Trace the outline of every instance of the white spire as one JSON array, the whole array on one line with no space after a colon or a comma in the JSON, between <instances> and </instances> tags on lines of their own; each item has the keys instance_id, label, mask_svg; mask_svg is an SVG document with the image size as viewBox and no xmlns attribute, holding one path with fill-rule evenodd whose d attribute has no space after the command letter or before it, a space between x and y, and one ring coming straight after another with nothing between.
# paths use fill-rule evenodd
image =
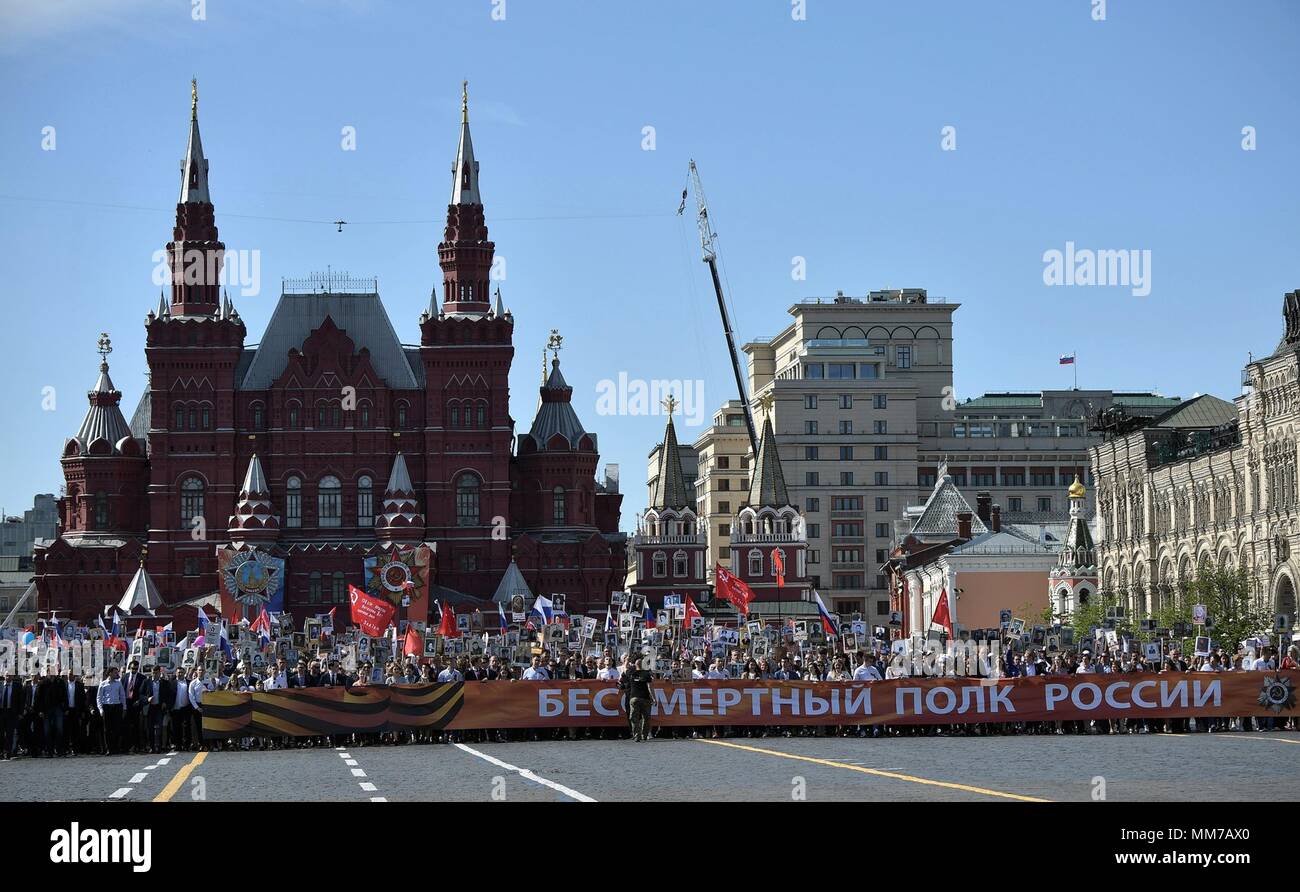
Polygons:
<instances>
[{"instance_id":1,"label":"white spire","mask_svg":"<svg viewBox=\"0 0 1300 892\"><path fill-rule=\"evenodd\" d=\"M462 124L459 144L455 163L452 168L453 180L450 205L482 205L479 190L479 167L474 157L468 118L467 80L463 83L462 102Z\"/></svg>"},{"instance_id":2,"label":"white spire","mask_svg":"<svg viewBox=\"0 0 1300 892\"><path fill-rule=\"evenodd\" d=\"M168 309L163 292L160 288L160 294L157 315L158 318L164 318L168 313Z\"/></svg>"},{"instance_id":3,"label":"white spire","mask_svg":"<svg viewBox=\"0 0 1300 892\"><path fill-rule=\"evenodd\" d=\"M498 319L502 319L506 315L499 286L495 290L495 298L493 310L493 315Z\"/></svg>"},{"instance_id":4,"label":"white spire","mask_svg":"<svg viewBox=\"0 0 1300 892\"><path fill-rule=\"evenodd\" d=\"M127 614L131 614L137 611L152 614L163 605L164 601L155 584L145 569L142 561L140 566L117 605L117 609Z\"/></svg>"},{"instance_id":5,"label":"white spire","mask_svg":"<svg viewBox=\"0 0 1300 892\"><path fill-rule=\"evenodd\" d=\"M181 164L181 186L179 203L211 203L208 186L208 163L203 154L197 118L197 90L196 81L192 81L192 101L190 134L185 158Z\"/></svg>"},{"instance_id":6,"label":"white spire","mask_svg":"<svg viewBox=\"0 0 1300 892\"><path fill-rule=\"evenodd\" d=\"M399 452L396 456L386 489L386 495L398 493L413 493L413 487L403 454Z\"/></svg>"},{"instance_id":7,"label":"white spire","mask_svg":"<svg viewBox=\"0 0 1300 892\"><path fill-rule=\"evenodd\" d=\"M269 490L261 463L258 457L255 453L251 458L240 495L252 496L269 494Z\"/></svg>"}]
</instances>

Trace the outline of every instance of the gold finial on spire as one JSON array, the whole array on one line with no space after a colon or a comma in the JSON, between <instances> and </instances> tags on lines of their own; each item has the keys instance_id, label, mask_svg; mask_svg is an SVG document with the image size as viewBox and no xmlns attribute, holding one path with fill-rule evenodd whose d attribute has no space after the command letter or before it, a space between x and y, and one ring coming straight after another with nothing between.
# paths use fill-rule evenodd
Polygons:
<instances>
[{"instance_id":1,"label":"gold finial on spire","mask_svg":"<svg viewBox=\"0 0 1300 892\"><path fill-rule=\"evenodd\" d=\"M192 120L196 119L197 115L197 78L192 78L191 85L191 112Z\"/></svg>"},{"instance_id":2,"label":"gold finial on spire","mask_svg":"<svg viewBox=\"0 0 1300 892\"><path fill-rule=\"evenodd\" d=\"M763 414L765 418L770 416L775 401L773 392L769 390L757 399L757 403L760 410Z\"/></svg>"},{"instance_id":3,"label":"gold finial on spire","mask_svg":"<svg viewBox=\"0 0 1300 892\"><path fill-rule=\"evenodd\" d=\"M1080 479L1080 475L1076 474L1073 482L1068 489L1068 499L1084 499L1086 496L1086 490Z\"/></svg>"},{"instance_id":4,"label":"gold finial on spire","mask_svg":"<svg viewBox=\"0 0 1300 892\"><path fill-rule=\"evenodd\" d=\"M543 346L541 354L542 359L541 368L541 382L543 386L545 386L547 377L547 351L545 346Z\"/></svg>"},{"instance_id":5,"label":"gold finial on spire","mask_svg":"<svg viewBox=\"0 0 1300 892\"><path fill-rule=\"evenodd\" d=\"M101 357L101 366L106 367L108 355L112 352L111 340L107 332L101 332L97 345L97 351Z\"/></svg>"},{"instance_id":6,"label":"gold finial on spire","mask_svg":"<svg viewBox=\"0 0 1300 892\"><path fill-rule=\"evenodd\" d=\"M462 123L468 123L468 105L467 80L462 80Z\"/></svg>"},{"instance_id":7,"label":"gold finial on spire","mask_svg":"<svg viewBox=\"0 0 1300 892\"><path fill-rule=\"evenodd\" d=\"M675 410L679 404L675 396L670 393L666 398L661 401L661 405L665 409L669 416L670 421Z\"/></svg>"},{"instance_id":8,"label":"gold finial on spire","mask_svg":"<svg viewBox=\"0 0 1300 892\"><path fill-rule=\"evenodd\" d=\"M558 352L562 347L563 336L560 334L558 329L552 329L547 343L547 348L552 350L553 359L558 360Z\"/></svg>"}]
</instances>

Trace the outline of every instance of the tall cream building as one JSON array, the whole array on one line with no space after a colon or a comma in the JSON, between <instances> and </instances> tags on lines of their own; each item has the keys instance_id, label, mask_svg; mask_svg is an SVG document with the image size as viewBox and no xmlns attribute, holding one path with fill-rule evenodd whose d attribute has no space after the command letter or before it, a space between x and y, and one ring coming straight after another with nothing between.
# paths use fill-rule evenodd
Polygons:
<instances>
[{"instance_id":1,"label":"tall cream building","mask_svg":"<svg viewBox=\"0 0 1300 892\"><path fill-rule=\"evenodd\" d=\"M804 300L788 308L792 320L779 334L747 343L749 395L755 403L769 393L774 397L772 417L790 497L801 510L806 528L808 578L832 610L883 622L890 611L888 577L882 572L895 543L896 525L908 506L927 499L944 463L959 487L990 492L1002 509L1004 522L1037 537L1040 524L1052 525L1063 538L1069 517L1064 493L1076 474L1088 481L1087 446L1098 436L1088 431L1087 416L1116 403L1150 415L1180 402L1150 394L1101 391L1044 391L990 394L962 401L953 388L953 315L960 304L929 296L924 289L899 289ZM733 399L720 408L689 449L682 445L684 473L694 470L697 513L708 531L710 565L729 566L731 518L749 486L749 445L742 402ZM652 498L662 446L650 451L647 477Z\"/></svg>"},{"instance_id":2,"label":"tall cream building","mask_svg":"<svg viewBox=\"0 0 1300 892\"><path fill-rule=\"evenodd\" d=\"M1199 566L1210 564L1246 569L1257 601L1295 620L1297 582L1300 578L1300 498L1297 488L1297 437L1300 432L1300 363L1300 290L1284 295L1284 335L1271 355L1248 363L1242 377L1242 393L1230 403L1212 396L1196 397L1143 424L1114 409L1102 415L1108 438L1091 448L1100 526L1098 553L1101 591L1113 593L1133 609L1149 612L1177 592L1178 581L1193 578Z\"/></svg>"}]
</instances>

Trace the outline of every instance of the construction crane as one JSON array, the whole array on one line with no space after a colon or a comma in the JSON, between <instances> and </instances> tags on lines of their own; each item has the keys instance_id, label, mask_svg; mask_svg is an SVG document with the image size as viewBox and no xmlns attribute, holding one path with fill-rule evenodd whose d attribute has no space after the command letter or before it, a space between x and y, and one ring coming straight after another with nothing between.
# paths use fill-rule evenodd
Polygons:
<instances>
[{"instance_id":1,"label":"construction crane","mask_svg":"<svg viewBox=\"0 0 1300 892\"><path fill-rule=\"evenodd\" d=\"M697 221L699 229L702 253L702 259L709 267L738 391L742 405L753 457L756 462L759 449L758 440L735 344L734 335L717 267L717 254L714 242L716 234L712 231L705 197L696 164L690 159L689 166L690 188L694 191L697 207ZM684 188L678 214L684 213L688 192Z\"/></svg>"}]
</instances>

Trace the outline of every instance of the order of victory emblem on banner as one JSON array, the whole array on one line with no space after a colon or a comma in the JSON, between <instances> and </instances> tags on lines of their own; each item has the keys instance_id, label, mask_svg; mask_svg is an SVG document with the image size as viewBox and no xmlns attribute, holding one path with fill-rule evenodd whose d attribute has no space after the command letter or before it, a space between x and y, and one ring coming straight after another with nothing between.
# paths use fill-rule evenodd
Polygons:
<instances>
[{"instance_id":1,"label":"order of victory emblem on banner","mask_svg":"<svg viewBox=\"0 0 1300 892\"><path fill-rule=\"evenodd\" d=\"M401 606L404 598L409 598L407 618L422 622L427 616L432 549L426 544L413 547L393 547L380 554L365 559L365 585L367 593L375 597L383 597L395 606Z\"/></svg>"},{"instance_id":2,"label":"order of victory emblem on banner","mask_svg":"<svg viewBox=\"0 0 1300 892\"><path fill-rule=\"evenodd\" d=\"M219 575L224 614L232 613L226 606L235 606L230 602L238 602L244 616L256 616L264 606L270 614L282 612L284 608L284 560L255 549L234 551L226 550L219 553Z\"/></svg>"}]
</instances>

